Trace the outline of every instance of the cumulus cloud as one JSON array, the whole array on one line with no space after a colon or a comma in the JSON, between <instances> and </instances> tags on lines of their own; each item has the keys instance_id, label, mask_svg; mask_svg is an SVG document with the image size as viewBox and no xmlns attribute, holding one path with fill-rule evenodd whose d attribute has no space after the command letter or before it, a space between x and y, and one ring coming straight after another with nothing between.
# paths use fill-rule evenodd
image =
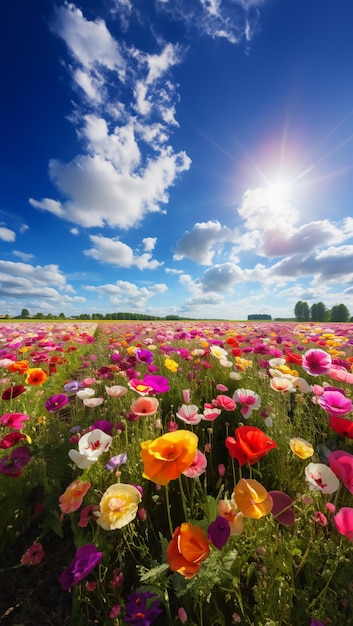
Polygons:
<instances>
[{"instance_id":1,"label":"cumulus cloud","mask_svg":"<svg viewBox=\"0 0 353 626\"><path fill-rule=\"evenodd\" d=\"M202 265L210 265L217 250L223 244L234 240L235 234L230 228L221 225L218 220L210 220L207 222L197 222L190 231L186 231L177 243L174 258L176 260L180 260L186 257Z\"/></svg>"},{"instance_id":2,"label":"cumulus cloud","mask_svg":"<svg viewBox=\"0 0 353 626\"><path fill-rule=\"evenodd\" d=\"M94 247L84 251L84 254L100 262L113 265L118 267L127 268L135 266L142 270L147 269L155 269L164 263L153 259L150 251L153 250L157 238L145 238L143 242L145 246L145 250L150 250L140 255L134 253L131 247L115 238L108 238L101 235L90 235L90 239L94 245Z\"/></svg>"},{"instance_id":3,"label":"cumulus cloud","mask_svg":"<svg viewBox=\"0 0 353 626\"><path fill-rule=\"evenodd\" d=\"M0 260L0 295L9 298L14 298L23 300L25 294L26 300L34 297L42 299L44 303L47 300L59 303L64 300L68 302L72 302L72 297L64 294L74 292L72 286L66 283L66 278L57 265L51 264L43 266L35 266L22 262L15 262Z\"/></svg>"},{"instance_id":4,"label":"cumulus cloud","mask_svg":"<svg viewBox=\"0 0 353 626\"><path fill-rule=\"evenodd\" d=\"M162 293L169 288L163 284L156 284L151 286L150 288L144 287L139 288L136 284L126 281L118 280L116 283L106 284L98 286L86 286L85 289L98 294L97 296L108 297L111 304L119 309L134 312L146 312L148 301L154 296Z\"/></svg>"},{"instance_id":5,"label":"cumulus cloud","mask_svg":"<svg viewBox=\"0 0 353 626\"><path fill-rule=\"evenodd\" d=\"M223 263L225 264L215 265L205 271L203 275L199 280L202 286L202 290L205 292L214 292L218 293L230 289L236 283L243 281L243 274L241 268L232 263Z\"/></svg>"},{"instance_id":6,"label":"cumulus cloud","mask_svg":"<svg viewBox=\"0 0 353 626\"><path fill-rule=\"evenodd\" d=\"M320 247L332 243L341 241L345 236L344 232L340 229L335 227L332 223L326 220L307 223L295 230L289 236L285 229L278 227L270 228L265 231L263 235L263 242L261 252L264 256L270 257L285 256L296 254L306 255Z\"/></svg>"},{"instance_id":7,"label":"cumulus cloud","mask_svg":"<svg viewBox=\"0 0 353 626\"><path fill-rule=\"evenodd\" d=\"M68 163L53 158L49 164L49 175L59 194L59 198L29 199L31 206L51 213L61 218L87 228L105 225L127 229L139 224L148 212L162 212L169 199L169 189L181 173L189 169L191 161L184 151L175 152L168 142L171 129L176 126L175 113L176 90L169 76L170 70L182 59L182 52L177 44L160 44L158 53L149 54L116 41L111 35L103 19L89 21L74 4L66 3L56 9L52 29L65 42L71 57L69 72L82 97L82 103L70 118L85 149ZM145 151L147 141L149 150Z\"/></svg>"},{"instance_id":8,"label":"cumulus cloud","mask_svg":"<svg viewBox=\"0 0 353 626\"><path fill-rule=\"evenodd\" d=\"M11 242L15 241L16 237L16 233L12 230L6 227L0 226L0 239L7 242Z\"/></svg>"}]
</instances>

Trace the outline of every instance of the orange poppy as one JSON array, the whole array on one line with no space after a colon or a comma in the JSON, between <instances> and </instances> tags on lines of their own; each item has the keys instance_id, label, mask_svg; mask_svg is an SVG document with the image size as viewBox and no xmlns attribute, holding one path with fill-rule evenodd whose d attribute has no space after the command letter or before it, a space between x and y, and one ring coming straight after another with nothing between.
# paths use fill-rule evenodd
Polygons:
<instances>
[{"instance_id":1,"label":"orange poppy","mask_svg":"<svg viewBox=\"0 0 353 626\"><path fill-rule=\"evenodd\" d=\"M202 562L208 557L210 551L208 538L202 528L198 526L193 526L187 522L180 525L182 526L176 528L173 534L172 539L167 548L166 555L170 569L179 573L188 579L192 578L199 570Z\"/></svg>"},{"instance_id":2,"label":"orange poppy","mask_svg":"<svg viewBox=\"0 0 353 626\"><path fill-rule=\"evenodd\" d=\"M271 512L273 505L273 500L264 487L257 481L253 479L247 479L241 478L234 488L233 496L237 506L244 516L248 518L258 519L266 515Z\"/></svg>"},{"instance_id":3,"label":"orange poppy","mask_svg":"<svg viewBox=\"0 0 353 626\"><path fill-rule=\"evenodd\" d=\"M39 368L30 368L27 370L26 383L26 384L35 385L33 386L38 386L44 383L47 379L47 375L45 371Z\"/></svg>"},{"instance_id":4,"label":"orange poppy","mask_svg":"<svg viewBox=\"0 0 353 626\"><path fill-rule=\"evenodd\" d=\"M178 478L193 462L195 458L197 449L198 437L190 431L186 430L177 430L166 434L154 440L149 440L141 443L141 456L144 466L143 477L161 485L167 485L169 481Z\"/></svg>"},{"instance_id":5,"label":"orange poppy","mask_svg":"<svg viewBox=\"0 0 353 626\"><path fill-rule=\"evenodd\" d=\"M26 360L22 360L14 362L8 366L7 367L8 371L14 373L18 373L22 374L26 372L28 369L28 361Z\"/></svg>"}]
</instances>

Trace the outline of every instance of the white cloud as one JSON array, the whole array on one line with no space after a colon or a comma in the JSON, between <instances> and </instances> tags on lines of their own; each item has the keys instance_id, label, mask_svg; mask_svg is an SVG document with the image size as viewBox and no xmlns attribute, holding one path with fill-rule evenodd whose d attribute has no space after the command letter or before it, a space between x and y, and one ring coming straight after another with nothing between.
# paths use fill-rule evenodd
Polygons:
<instances>
[{"instance_id":1,"label":"white cloud","mask_svg":"<svg viewBox=\"0 0 353 626\"><path fill-rule=\"evenodd\" d=\"M178 274L183 274L183 270L179 269L170 268L166 267L168 268L164 268L166 273L175 274L180 275Z\"/></svg>"},{"instance_id":2,"label":"white cloud","mask_svg":"<svg viewBox=\"0 0 353 626\"><path fill-rule=\"evenodd\" d=\"M173 259L180 260L186 257L203 265L210 265L217 250L223 243L233 241L235 237L235 233L226 226L222 226L218 220L210 220L207 222L201 222L194 225L191 231L186 231L177 243L176 250Z\"/></svg>"},{"instance_id":3,"label":"white cloud","mask_svg":"<svg viewBox=\"0 0 353 626\"><path fill-rule=\"evenodd\" d=\"M79 229L75 227L74 227L70 229L70 233L76 236L77 235L79 234Z\"/></svg>"},{"instance_id":4,"label":"white cloud","mask_svg":"<svg viewBox=\"0 0 353 626\"><path fill-rule=\"evenodd\" d=\"M202 286L203 292L213 292L218 293L232 288L235 283L243 282L244 278L242 269L238 266L232 263L226 263L219 265L214 265L205 271L203 275L199 280Z\"/></svg>"},{"instance_id":5,"label":"white cloud","mask_svg":"<svg viewBox=\"0 0 353 626\"><path fill-rule=\"evenodd\" d=\"M28 261L34 258L34 254L30 253L25 253L20 251L14 250L13 249L12 254L22 259L22 261Z\"/></svg>"},{"instance_id":6,"label":"white cloud","mask_svg":"<svg viewBox=\"0 0 353 626\"><path fill-rule=\"evenodd\" d=\"M142 243L144 244L144 250L147 252L149 252L153 250L156 244L157 240L157 238L155 237L146 237L142 239Z\"/></svg>"},{"instance_id":7,"label":"white cloud","mask_svg":"<svg viewBox=\"0 0 353 626\"><path fill-rule=\"evenodd\" d=\"M0 227L0 239L7 242L11 242L15 241L16 237L16 233L12 230L6 227Z\"/></svg>"},{"instance_id":8,"label":"white cloud","mask_svg":"<svg viewBox=\"0 0 353 626\"><path fill-rule=\"evenodd\" d=\"M133 252L132 248L117 239L108 238L101 235L90 235L90 239L94 245L94 247L84 251L84 254L100 262L113 265L119 267L128 268L135 266L142 270L145 269L155 269L159 266L163 265L163 262L159 262L153 258L149 251L140 255ZM145 249L153 250L155 242L155 238L147 238L147 246Z\"/></svg>"},{"instance_id":9,"label":"white cloud","mask_svg":"<svg viewBox=\"0 0 353 626\"><path fill-rule=\"evenodd\" d=\"M266 230L273 227L274 222L280 228L290 234L299 217L298 211L286 202L277 199L270 194L264 188L257 188L255 189L249 189L244 193L241 204L238 210L240 217L244 220L246 228L253 230Z\"/></svg>"},{"instance_id":10,"label":"white cloud","mask_svg":"<svg viewBox=\"0 0 353 626\"><path fill-rule=\"evenodd\" d=\"M103 20L89 21L75 5L67 2L56 10L52 30L65 41L72 58L69 69L75 84L85 93L82 104L77 104L71 120L84 147L83 152L67 163L52 158L49 164L49 177L65 201L55 198L29 199L30 204L80 226L90 227L107 225L127 229L138 225L149 212L163 212L162 206L169 202L169 190L181 173L189 169L191 161L184 151L174 152L168 141L171 128L175 126L175 102L177 98L174 83L168 78L170 70L182 59L182 51L178 46L170 43L159 45L159 53L149 54L114 40ZM124 2L125 9L130 9L129 2ZM146 151L146 140L151 151Z\"/></svg>"},{"instance_id":11,"label":"white cloud","mask_svg":"<svg viewBox=\"0 0 353 626\"><path fill-rule=\"evenodd\" d=\"M106 284L98 286L85 286L86 290L96 293L102 297L108 297L111 304L119 310L123 310L133 312L146 312L148 302L154 295L162 293L167 290L167 286L159 284L154 285L149 289L145 287L139 288L137 285L127 281L118 280L116 283Z\"/></svg>"},{"instance_id":12,"label":"white cloud","mask_svg":"<svg viewBox=\"0 0 353 626\"><path fill-rule=\"evenodd\" d=\"M62 299L69 302L73 299L65 294L65 292L73 292L72 286L66 283L66 278L60 270L57 265L51 264L43 266L33 266L27 263L21 262L15 262L0 260L0 295L9 298L27 299L35 297L60 303Z\"/></svg>"}]
</instances>

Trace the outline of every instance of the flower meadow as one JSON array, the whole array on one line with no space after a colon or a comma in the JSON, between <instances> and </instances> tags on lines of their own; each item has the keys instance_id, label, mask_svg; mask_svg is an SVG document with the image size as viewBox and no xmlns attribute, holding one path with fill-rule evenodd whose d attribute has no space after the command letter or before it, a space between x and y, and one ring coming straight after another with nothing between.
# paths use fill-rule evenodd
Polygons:
<instances>
[{"instance_id":1,"label":"flower meadow","mask_svg":"<svg viewBox=\"0 0 353 626\"><path fill-rule=\"evenodd\" d=\"M28 526L35 524L39 532L15 567L34 569L54 557L42 542L50 534L65 539L67 562L56 582L67 593L72 625L143 626L155 625L224 626L239 624L255 626L353 624L353 324L194 322L171 322L97 323L4 323L0 328L0 499L0 550L3 555Z\"/></svg>"}]
</instances>

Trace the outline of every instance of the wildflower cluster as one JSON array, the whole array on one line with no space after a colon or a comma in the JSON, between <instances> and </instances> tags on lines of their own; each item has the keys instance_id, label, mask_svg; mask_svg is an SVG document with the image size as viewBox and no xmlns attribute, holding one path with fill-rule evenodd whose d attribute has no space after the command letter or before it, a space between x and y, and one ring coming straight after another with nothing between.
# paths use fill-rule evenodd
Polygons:
<instances>
[{"instance_id":1,"label":"wildflower cluster","mask_svg":"<svg viewBox=\"0 0 353 626\"><path fill-rule=\"evenodd\" d=\"M239 623L247 625L333 623L337 610L348 625L353 605L350 565L353 537L353 402L353 325L317 326L311 324L161 323L100 324L95 328L75 325L3 327L0 354L2 395L0 476L3 499L11 502L11 489L22 481L42 489L42 531L20 560L23 566L35 566L51 556L41 543L46 533L70 528L75 555L61 574L57 584L71 593L73 608L79 603L82 626L95 619L103 625L198 624L209 626ZM47 459L55 455L55 473Z\"/></svg>"}]
</instances>

